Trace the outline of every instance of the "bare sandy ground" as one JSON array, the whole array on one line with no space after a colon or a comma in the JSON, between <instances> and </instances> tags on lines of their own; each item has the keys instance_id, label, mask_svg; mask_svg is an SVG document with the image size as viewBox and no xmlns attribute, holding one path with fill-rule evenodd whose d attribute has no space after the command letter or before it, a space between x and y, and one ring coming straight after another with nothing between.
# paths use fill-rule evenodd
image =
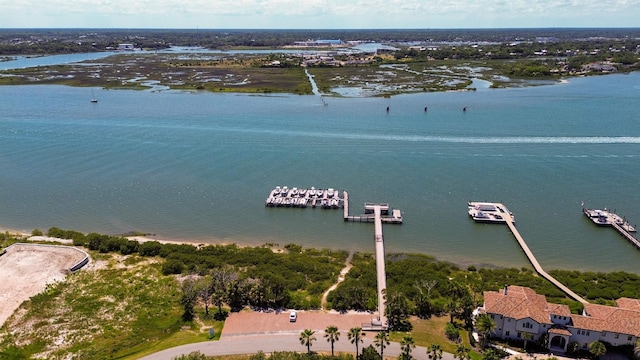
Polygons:
<instances>
[{"instance_id":1,"label":"bare sandy ground","mask_svg":"<svg viewBox=\"0 0 640 360\"><path fill-rule=\"evenodd\" d=\"M0 256L0 327L10 315L19 307L21 303L44 290L48 284L64 279L70 268L85 257L83 253L73 248L64 246L26 245L17 244L7 249L6 254Z\"/></svg>"}]
</instances>

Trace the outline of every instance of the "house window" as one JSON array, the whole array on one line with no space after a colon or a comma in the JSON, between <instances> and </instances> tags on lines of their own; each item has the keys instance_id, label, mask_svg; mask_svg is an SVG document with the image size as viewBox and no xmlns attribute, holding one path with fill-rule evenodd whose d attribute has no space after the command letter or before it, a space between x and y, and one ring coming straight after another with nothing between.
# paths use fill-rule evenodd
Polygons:
<instances>
[{"instance_id":1,"label":"house window","mask_svg":"<svg viewBox=\"0 0 640 360\"><path fill-rule=\"evenodd\" d=\"M619 334L615 334L614 338L617 339L619 338Z\"/></svg>"},{"instance_id":2,"label":"house window","mask_svg":"<svg viewBox=\"0 0 640 360\"><path fill-rule=\"evenodd\" d=\"M632 341L632 336L628 336L628 341Z\"/></svg>"},{"instance_id":3,"label":"house window","mask_svg":"<svg viewBox=\"0 0 640 360\"><path fill-rule=\"evenodd\" d=\"M602 337L606 337L606 332L603 331L601 334Z\"/></svg>"},{"instance_id":4,"label":"house window","mask_svg":"<svg viewBox=\"0 0 640 360\"><path fill-rule=\"evenodd\" d=\"M521 338L522 336L521 332L518 332L517 334L517 338Z\"/></svg>"},{"instance_id":5,"label":"house window","mask_svg":"<svg viewBox=\"0 0 640 360\"><path fill-rule=\"evenodd\" d=\"M505 335L507 338L510 334L510 332L508 329L505 333Z\"/></svg>"},{"instance_id":6,"label":"house window","mask_svg":"<svg viewBox=\"0 0 640 360\"><path fill-rule=\"evenodd\" d=\"M492 313L491 318L495 320L495 314L494 316Z\"/></svg>"},{"instance_id":7,"label":"house window","mask_svg":"<svg viewBox=\"0 0 640 360\"><path fill-rule=\"evenodd\" d=\"M588 330L586 334L588 337L590 334L590 333Z\"/></svg>"}]
</instances>

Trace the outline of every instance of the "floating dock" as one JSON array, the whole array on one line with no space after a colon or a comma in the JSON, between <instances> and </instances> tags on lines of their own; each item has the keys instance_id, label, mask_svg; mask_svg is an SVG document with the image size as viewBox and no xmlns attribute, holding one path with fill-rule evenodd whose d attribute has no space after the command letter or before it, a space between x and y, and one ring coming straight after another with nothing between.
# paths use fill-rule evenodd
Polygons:
<instances>
[{"instance_id":1,"label":"floating dock","mask_svg":"<svg viewBox=\"0 0 640 360\"><path fill-rule=\"evenodd\" d=\"M314 208L319 207L325 209L343 209L344 222L367 222L371 223L375 222L375 207L379 207L381 212L380 217L381 223L402 224L403 220L401 211L397 209L391 209L388 203L380 204L364 203L364 214L357 216L349 215L349 195L347 191L342 191L342 198L339 191L332 188L325 189L312 187L310 189L284 186L278 186L270 192L265 201L265 207L294 207L303 208L310 207Z\"/></svg>"},{"instance_id":2,"label":"floating dock","mask_svg":"<svg viewBox=\"0 0 640 360\"><path fill-rule=\"evenodd\" d=\"M314 208L319 207L326 209L336 209L344 207L345 200L339 197L339 191L332 188L325 189L312 187L310 189L284 186L283 187L277 186L269 194L265 201L265 207L298 207L303 208L310 207Z\"/></svg>"},{"instance_id":3,"label":"floating dock","mask_svg":"<svg viewBox=\"0 0 640 360\"><path fill-rule=\"evenodd\" d=\"M471 208L473 204L482 204L488 207L489 205L493 206L496 210L495 214L501 215L501 219L496 219L493 221L479 221L479 222L502 223L506 223L530 262L538 274L549 281L566 294L573 299L582 303L588 303L588 302L561 283L543 269L516 228L513 214L509 212L504 204L498 203L484 203L468 202L469 208ZM476 220L471 214L471 210L469 210L469 215Z\"/></svg>"},{"instance_id":4,"label":"floating dock","mask_svg":"<svg viewBox=\"0 0 640 360\"><path fill-rule=\"evenodd\" d=\"M515 218L511 212L502 204L485 202L468 202L468 212L470 217L476 222L489 223L506 223L508 218L511 222L515 222Z\"/></svg>"},{"instance_id":5,"label":"floating dock","mask_svg":"<svg viewBox=\"0 0 640 360\"><path fill-rule=\"evenodd\" d=\"M640 242L632 233L636 232L636 228L628 223L626 220L613 212L607 210L591 209L583 208L583 213L595 224L599 226L612 227L628 241L637 248L640 249Z\"/></svg>"}]
</instances>

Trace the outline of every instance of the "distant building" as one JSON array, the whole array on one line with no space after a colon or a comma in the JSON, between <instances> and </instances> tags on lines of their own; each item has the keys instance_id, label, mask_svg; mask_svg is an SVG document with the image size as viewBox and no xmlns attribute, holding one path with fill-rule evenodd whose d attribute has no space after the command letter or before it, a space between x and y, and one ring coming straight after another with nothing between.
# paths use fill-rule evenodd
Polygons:
<instances>
[{"instance_id":1,"label":"distant building","mask_svg":"<svg viewBox=\"0 0 640 360\"><path fill-rule=\"evenodd\" d=\"M567 351L568 344L572 342L578 343L578 348L588 350L590 344L595 341L605 342L614 346L627 345L635 345L640 337L640 300L627 298L621 298L616 301L617 307L592 304L584 304L584 310L582 315L571 314L567 305L548 303L545 296L537 294L533 289L517 286L507 286L501 291L488 291L484 293L484 304L480 311L490 316L497 324L492 336L504 339L514 340L523 339L523 333L529 333L535 341L548 334L548 347L550 351L563 353Z\"/></svg>"},{"instance_id":2,"label":"distant building","mask_svg":"<svg viewBox=\"0 0 640 360\"><path fill-rule=\"evenodd\" d=\"M343 46L346 44L341 40L337 39L335 40L331 40L319 39L317 40L311 40L294 42L295 47L296 46L303 47L334 47Z\"/></svg>"},{"instance_id":3,"label":"distant building","mask_svg":"<svg viewBox=\"0 0 640 360\"><path fill-rule=\"evenodd\" d=\"M133 51L135 49L133 44L127 43L121 43L123 44L118 44L118 46L117 50L129 51Z\"/></svg>"}]
</instances>

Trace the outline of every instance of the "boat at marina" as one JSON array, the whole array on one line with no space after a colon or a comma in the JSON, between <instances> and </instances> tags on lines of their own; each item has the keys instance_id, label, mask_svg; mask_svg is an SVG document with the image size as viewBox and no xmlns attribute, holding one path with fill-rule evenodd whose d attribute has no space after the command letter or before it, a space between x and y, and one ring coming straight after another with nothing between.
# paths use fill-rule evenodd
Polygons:
<instances>
[{"instance_id":1,"label":"boat at marina","mask_svg":"<svg viewBox=\"0 0 640 360\"><path fill-rule=\"evenodd\" d=\"M584 208L583 212L592 222L598 226L613 226L614 222L616 224L628 232L636 232L636 228L628 223L625 219L618 215L606 209L590 209Z\"/></svg>"},{"instance_id":2,"label":"boat at marina","mask_svg":"<svg viewBox=\"0 0 640 360\"><path fill-rule=\"evenodd\" d=\"M468 202L468 214L475 222L488 223L505 223L509 218L511 222L516 222L513 215L503 204L486 202Z\"/></svg>"}]
</instances>

